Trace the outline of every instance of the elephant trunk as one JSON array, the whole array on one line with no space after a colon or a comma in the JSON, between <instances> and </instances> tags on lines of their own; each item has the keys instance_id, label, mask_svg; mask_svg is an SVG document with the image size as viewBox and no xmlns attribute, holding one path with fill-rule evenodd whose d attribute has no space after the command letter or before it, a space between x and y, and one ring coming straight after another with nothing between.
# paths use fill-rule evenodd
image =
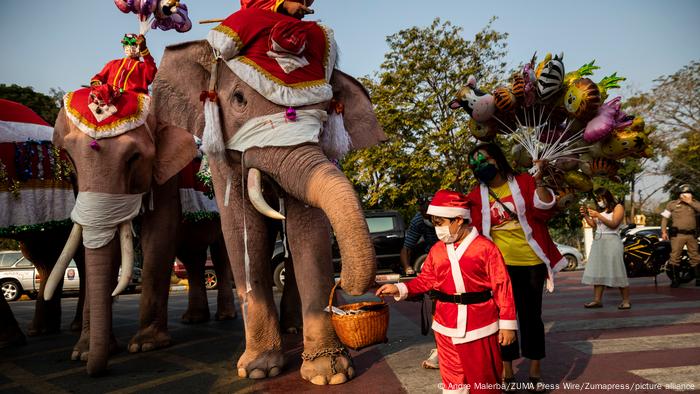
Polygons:
<instances>
[{"instance_id":1,"label":"elephant trunk","mask_svg":"<svg viewBox=\"0 0 700 394\"><path fill-rule=\"evenodd\" d=\"M343 289L353 295L363 294L373 282L376 270L376 260L373 246L359 199L350 182L340 170L324 155L317 145L304 145L293 148L268 148L252 150L246 153L245 160L247 167L260 169L269 175L287 192L296 198L312 206L320 208L327 216L336 235L342 260L341 278Z\"/></svg>"},{"instance_id":2,"label":"elephant trunk","mask_svg":"<svg viewBox=\"0 0 700 394\"><path fill-rule=\"evenodd\" d=\"M87 371L90 376L97 376L106 371L111 333L112 321L112 301L111 292L114 281L113 274L113 258L116 254L117 241L113 239L108 245L97 249L86 249L86 273L88 278L87 285L87 293L89 302L90 316L89 353Z\"/></svg>"}]
</instances>

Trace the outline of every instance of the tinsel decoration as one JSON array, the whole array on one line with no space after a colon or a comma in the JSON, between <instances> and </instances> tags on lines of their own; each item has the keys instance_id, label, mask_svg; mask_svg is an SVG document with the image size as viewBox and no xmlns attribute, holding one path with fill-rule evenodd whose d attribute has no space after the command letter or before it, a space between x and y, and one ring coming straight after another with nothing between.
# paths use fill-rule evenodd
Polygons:
<instances>
[{"instance_id":1,"label":"tinsel decoration","mask_svg":"<svg viewBox=\"0 0 700 394\"><path fill-rule=\"evenodd\" d=\"M210 168L208 164L208 155L203 155L199 170L196 174L196 179L203 184L204 188L203 194L210 199L214 199L214 189L213 185L211 172Z\"/></svg>"},{"instance_id":2,"label":"tinsel decoration","mask_svg":"<svg viewBox=\"0 0 700 394\"><path fill-rule=\"evenodd\" d=\"M0 228L0 238L13 238L18 235L29 232L39 232L48 231L56 229L63 229L69 227L73 225L72 221L69 218L64 220L56 221L51 221L37 224L20 226L11 226L3 228Z\"/></svg>"},{"instance_id":3,"label":"tinsel decoration","mask_svg":"<svg viewBox=\"0 0 700 394\"><path fill-rule=\"evenodd\" d=\"M194 223L208 220L212 220L217 219L220 217L218 212L197 211L199 212L188 212L183 214L183 220L182 218L183 223Z\"/></svg>"}]
</instances>

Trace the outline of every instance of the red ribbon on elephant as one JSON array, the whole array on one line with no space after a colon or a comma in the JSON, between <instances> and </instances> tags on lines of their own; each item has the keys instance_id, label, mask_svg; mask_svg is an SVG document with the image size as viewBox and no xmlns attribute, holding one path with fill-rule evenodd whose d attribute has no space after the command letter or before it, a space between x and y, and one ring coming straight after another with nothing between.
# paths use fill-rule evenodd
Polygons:
<instances>
[{"instance_id":1,"label":"red ribbon on elephant","mask_svg":"<svg viewBox=\"0 0 700 394\"><path fill-rule=\"evenodd\" d=\"M200 93L200 98L199 98L201 102L204 102L208 100L212 102L216 102L218 101L218 97L216 91L213 90L209 91L205 90Z\"/></svg>"}]
</instances>

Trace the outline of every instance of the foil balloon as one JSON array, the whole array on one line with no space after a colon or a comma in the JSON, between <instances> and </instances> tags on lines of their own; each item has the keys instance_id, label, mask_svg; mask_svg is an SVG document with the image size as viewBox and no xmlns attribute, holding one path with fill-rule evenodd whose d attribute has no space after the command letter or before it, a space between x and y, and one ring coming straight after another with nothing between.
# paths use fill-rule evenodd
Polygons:
<instances>
[{"instance_id":1,"label":"foil balloon","mask_svg":"<svg viewBox=\"0 0 700 394\"><path fill-rule=\"evenodd\" d=\"M528 169L533 166L533 161L531 156L523 146L519 144L515 144L511 150L511 157L516 168L523 168Z\"/></svg>"},{"instance_id":2,"label":"foil balloon","mask_svg":"<svg viewBox=\"0 0 700 394\"><path fill-rule=\"evenodd\" d=\"M576 154L571 154L573 155L569 155L562 157L558 158L554 163L555 167L565 172L572 171L578 169L581 161Z\"/></svg>"},{"instance_id":3,"label":"foil balloon","mask_svg":"<svg viewBox=\"0 0 700 394\"><path fill-rule=\"evenodd\" d=\"M476 122L486 122L492 118L496 111L496 107L494 97L490 94L485 93L476 88L476 80L474 76L469 76L467 84L458 91L456 99L452 101L449 105L451 109L463 108Z\"/></svg>"},{"instance_id":4,"label":"foil balloon","mask_svg":"<svg viewBox=\"0 0 700 394\"><path fill-rule=\"evenodd\" d=\"M615 160L630 156L640 156L649 155L653 152L650 147L650 141L645 130L645 124L642 118L636 117L628 128L615 130L604 140L600 144L603 156L607 158Z\"/></svg>"},{"instance_id":5,"label":"foil balloon","mask_svg":"<svg viewBox=\"0 0 700 394\"><path fill-rule=\"evenodd\" d=\"M565 210L571 208L577 200L575 193L575 190L569 189L565 189L558 191L555 197L556 201L557 208L561 210Z\"/></svg>"},{"instance_id":6,"label":"foil balloon","mask_svg":"<svg viewBox=\"0 0 700 394\"><path fill-rule=\"evenodd\" d=\"M468 124L471 134L478 140L483 142L487 142L492 141L498 132L497 126L493 120L482 123L477 122L473 119L470 119Z\"/></svg>"},{"instance_id":7,"label":"foil balloon","mask_svg":"<svg viewBox=\"0 0 700 394\"><path fill-rule=\"evenodd\" d=\"M526 84L525 79L522 75L514 74L511 79L511 91L518 103L524 103L525 99L525 90L526 90L525 86Z\"/></svg>"},{"instance_id":8,"label":"foil balloon","mask_svg":"<svg viewBox=\"0 0 700 394\"><path fill-rule=\"evenodd\" d=\"M593 71L599 69L600 67L594 65L595 61L596 60L592 60L592 61L582 66L578 69L574 71L567 73L564 78L563 84L565 88L569 87L578 79L588 76L593 75Z\"/></svg>"},{"instance_id":9,"label":"foil balloon","mask_svg":"<svg viewBox=\"0 0 700 394\"><path fill-rule=\"evenodd\" d=\"M580 78L573 83L567 90L564 96L564 106L567 112L576 119L583 120L587 120L591 118L596 114L601 102L600 94L598 86L591 80L587 78Z\"/></svg>"},{"instance_id":10,"label":"foil balloon","mask_svg":"<svg viewBox=\"0 0 700 394\"><path fill-rule=\"evenodd\" d=\"M186 4L177 2L177 6L170 7L164 6L164 9L170 10L170 14L159 12L165 16L161 17L156 17L152 23L151 27L165 31L173 29L181 33L189 31L192 27L192 23L188 15L188 10ZM166 2L171 2L171 0L161 0L161 3ZM159 15L158 11L155 15Z\"/></svg>"},{"instance_id":11,"label":"foil balloon","mask_svg":"<svg viewBox=\"0 0 700 394\"><path fill-rule=\"evenodd\" d=\"M598 158L592 160L589 164L590 171L592 176L597 177L612 177L616 175L619 168L619 164L615 161L609 159L603 158Z\"/></svg>"},{"instance_id":12,"label":"foil balloon","mask_svg":"<svg viewBox=\"0 0 700 394\"><path fill-rule=\"evenodd\" d=\"M611 75L605 77L597 84L600 92L602 102L606 100L608 96L607 91L611 89L619 89L620 87L619 82L627 80L625 77L618 77L615 72Z\"/></svg>"},{"instance_id":13,"label":"foil balloon","mask_svg":"<svg viewBox=\"0 0 700 394\"><path fill-rule=\"evenodd\" d=\"M495 105L498 111L503 112L511 112L515 109L517 102L517 98L509 88L503 87L497 87L493 92L493 94Z\"/></svg>"},{"instance_id":14,"label":"foil balloon","mask_svg":"<svg viewBox=\"0 0 700 394\"><path fill-rule=\"evenodd\" d=\"M564 181L570 186L578 191L583 192L590 192L593 188L593 183L590 177L580 172L576 171L569 171L564 174Z\"/></svg>"},{"instance_id":15,"label":"foil balloon","mask_svg":"<svg viewBox=\"0 0 700 394\"><path fill-rule=\"evenodd\" d=\"M541 101L547 101L559 93L562 88L564 73L563 55L557 55L553 59L549 53L542 64L541 62L536 73L536 91L538 96Z\"/></svg>"},{"instance_id":16,"label":"foil balloon","mask_svg":"<svg viewBox=\"0 0 700 394\"><path fill-rule=\"evenodd\" d=\"M601 140L609 135L613 129L622 128L630 126L633 119L621 111L621 96L616 98L602 105L597 111L597 115L587 123L583 135L583 139L587 142L592 143Z\"/></svg>"}]
</instances>

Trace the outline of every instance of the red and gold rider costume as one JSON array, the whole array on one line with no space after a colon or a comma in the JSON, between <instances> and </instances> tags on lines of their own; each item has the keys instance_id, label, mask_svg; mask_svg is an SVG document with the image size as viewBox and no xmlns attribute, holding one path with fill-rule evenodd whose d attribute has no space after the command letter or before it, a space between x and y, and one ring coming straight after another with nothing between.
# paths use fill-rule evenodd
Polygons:
<instances>
[{"instance_id":1,"label":"red and gold rider costume","mask_svg":"<svg viewBox=\"0 0 700 394\"><path fill-rule=\"evenodd\" d=\"M91 85L101 85L108 84L114 87L114 90L119 92L130 91L144 94L148 94L148 87L152 82L155 77L157 70L156 64L148 49L145 45L139 46L139 37L134 34L125 34L121 42L124 47L138 47L138 54L130 56L128 55L121 59L116 59L107 63L102 70L91 79ZM139 56L143 57L143 61L139 60Z\"/></svg>"},{"instance_id":2,"label":"red and gold rider costume","mask_svg":"<svg viewBox=\"0 0 700 394\"><path fill-rule=\"evenodd\" d=\"M432 247L418 277L408 282L397 284L401 299L433 290L446 295L466 294L471 295L487 293L486 301L467 304L437 300L432 328L435 334L444 393L464 393L468 383L470 393L500 392L502 364L498 339L499 329L517 330L516 315L509 276L502 256L495 244L472 228L470 234L460 243L446 243L440 240ZM458 192L439 190L431 201L427 211L429 215L449 218L459 216L470 220L466 197ZM485 389L477 384L483 384L491 389Z\"/></svg>"}]
</instances>

